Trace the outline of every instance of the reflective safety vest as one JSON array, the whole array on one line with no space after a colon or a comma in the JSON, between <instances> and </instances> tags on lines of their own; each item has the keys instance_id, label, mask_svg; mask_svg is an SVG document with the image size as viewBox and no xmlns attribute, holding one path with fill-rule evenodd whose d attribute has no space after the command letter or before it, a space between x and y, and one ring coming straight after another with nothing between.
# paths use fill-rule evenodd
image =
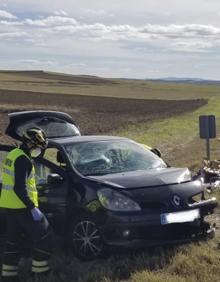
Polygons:
<instances>
[{"instance_id":1,"label":"reflective safety vest","mask_svg":"<svg viewBox=\"0 0 220 282\"><path fill-rule=\"evenodd\" d=\"M0 198L0 208L19 209L26 208L26 206L20 199L16 194L14 190L15 180L15 169L14 165L17 158L23 155L27 157L29 160L29 158L24 152L24 151L18 148L16 148L9 152L9 153L4 161L3 165L2 180L2 186ZM26 181L26 185L29 197L37 208L38 205L38 195L36 187L35 174L35 170L33 164L32 166L32 170L29 176Z\"/></svg>"}]
</instances>

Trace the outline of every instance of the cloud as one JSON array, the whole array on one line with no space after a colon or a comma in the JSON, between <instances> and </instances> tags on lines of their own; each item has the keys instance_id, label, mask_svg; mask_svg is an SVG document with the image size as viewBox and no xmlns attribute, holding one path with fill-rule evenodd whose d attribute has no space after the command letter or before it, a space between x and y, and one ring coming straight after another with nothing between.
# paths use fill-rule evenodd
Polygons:
<instances>
[{"instance_id":1,"label":"cloud","mask_svg":"<svg viewBox=\"0 0 220 282\"><path fill-rule=\"evenodd\" d=\"M206 50L209 50L214 47L219 47L220 37L220 28L212 25L192 24L186 24L178 25L174 24L166 25L151 24L141 25L133 25L123 24L113 25L101 23L100 22L96 23L86 24L66 15L66 12L61 10L53 12L58 14L39 18L30 18L13 20L7 19L0 21L0 36L7 38L19 37L21 36L26 37L26 41L35 46L46 46L50 40L58 46L57 37L59 42L66 39L70 45L77 41L91 41L124 42L143 43L147 45L152 43L165 49L187 52L202 52ZM104 14L105 10L100 10L99 12Z\"/></svg>"},{"instance_id":2,"label":"cloud","mask_svg":"<svg viewBox=\"0 0 220 282\"><path fill-rule=\"evenodd\" d=\"M0 32L0 38L9 38L7 39L12 38L10 39L21 37L23 38L27 36L27 33L25 32L19 31L21 32L17 31L19 32Z\"/></svg>"},{"instance_id":3,"label":"cloud","mask_svg":"<svg viewBox=\"0 0 220 282\"><path fill-rule=\"evenodd\" d=\"M21 63L34 66L38 67L39 66L53 66L57 64L57 62L56 61L46 60L30 59L26 59L24 60L18 60L19 63Z\"/></svg>"},{"instance_id":4,"label":"cloud","mask_svg":"<svg viewBox=\"0 0 220 282\"><path fill-rule=\"evenodd\" d=\"M191 38L197 36L195 37L206 36L210 37L213 36L220 36L220 28L208 25L193 24L177 25L173 25L173 24L165 26L159 25L149 25L151 24L147 25L142 28L138 28L138 31L141 33L151 34L162 37L173 38Z\"/></svg>"},{"instance_id":5,"label":"cloud","mask_svg":"<svg viewBox=\"0 0 220 282\"><path fill-rule=\"evenodd\" d=\"M88 65L85 63L73 63L68 66L72 67L83 68L86 68Z\"/></svg>"},{"instance_id":6,"label":"cloud","mask_svg":"<svg viewBox=\"0 0 220 282\"><path fill-rule=\"evenodd\" d=\"M77 23L77 21L73 18L61 16L49 16L49 17L42 19L27 19L22 23L25 24L38 27L50 27L64 25L76 25Z\"/></svg>"},{"instance_id":7,"label":"cloud","mask_svg":"<svg viewBox=\"0 0 220 282\"><path fill-rule=\"evenodd\" d=\"M125 6L123 1L109 0L98 1L84 0L80 1L62 0L53 0L53 6L50 1L22 0L0 0L0 65L9 68L15 67L32 68L41 68L59 71L66 71L112 76L147 77L151 71L152 76L175 76L182 75L203 76L219 78L220 30L219 14L220 8L220 0L209 0L181 1L171 0L165 1L158 0L138 1L127 0ZM192 66L202 63L195 72ZM26 59L23 63L17 60ZM2 5L7 2L7 6Z\"/></svg>"},{"instance_id":8,"label":"cloud","mask_svg":"<svg viewBox=\"0 0 220 282\"><path fill-rule=\"evenodd\" d=\"M65 11L61 10L57 11L54 11L54 15L59 16L66 16L69 14Z\"/></svg>"},{"instance_id":9,"label":"cloud","mask_svg":"<svg viewBox=\"0 0 220 282\"><path fill-rule=\"evenodd\" d=\"M112 17L115 15L112 13L108 13L106 10L102 9L96 9L98 10L90 9L86 9L83 11L87 16L104 17Z\"/></svg>"},{"instance_id":10,"label":"cloud","mask_svg":"<svg viewBox=\"0 0 220 282\"><path fill-rule=\"evenodd\" d=\"M14 21L4 20L0 21L0 25L17 26L23 26L20 28L24 30L30 27L36 27L42 34L45 30L48 32L61 32L64 36L69 34L80 33L82 37L89 34L92 38L96 38L112 40L131 39L149 40L166 39L191 38L207 38L220 39L220 28L210 25L194 24L176 25L172 24L168 25L161 25L149 24L141 26L127 25L108 25L101 23L86 24L78 21L75 18L66 16L64 11L56 11L57 15L45 17L40 19L34 19L26 18L28 19ZM100 10L104 13L104 10Z\"/></svg>"},{"instance_id":11,"label":"cloud","mask_svg":"<svg viewBox=\"0 0 220 282\"><path fill-rule=\"evenodd\" d=\"M0 10L0 18L9 19L16 19L17 17L10 13L4 10Z\"/></svg>"},{"instance_id":12,"label":"cloud","mask_svg":"<svg viewBox=\"0 0 220 282\"><path fill-rule=\"evenodd\" d=\"M187 41L183 42L178 42L173 44L173 49L177 51L192 52L207 52L207 50L213 47L213 43L209 42L201 41Z\"/></svg>"}]
</instances>

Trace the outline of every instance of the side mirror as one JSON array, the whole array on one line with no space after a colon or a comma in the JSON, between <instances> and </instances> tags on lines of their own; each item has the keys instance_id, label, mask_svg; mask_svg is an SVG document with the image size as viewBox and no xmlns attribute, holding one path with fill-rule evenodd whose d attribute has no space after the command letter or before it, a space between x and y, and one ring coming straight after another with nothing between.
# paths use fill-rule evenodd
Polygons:
<instances>
[{"instance_id":1,"label":"side mirror","mask_svg":"<svg viewBox=\"0 0 220 282\"><path fill-rule=\"evenodd\" d=\"M57 185L62 183L63 179L60 175L55 173L52 173L48 175L47 179L47 183L49 184L53 184L53 185L57 184Z\"/></svg>"},{"instance_id":2,"label":"side mirror","mask_svg":"<svg viewBox=\"0 0 220 282\"><path fill-rule=\"evenodd\" d=\"M150 150L159 157L161 158L161 152L158 148L154 148Z\"/></svg>"}]
</instances>

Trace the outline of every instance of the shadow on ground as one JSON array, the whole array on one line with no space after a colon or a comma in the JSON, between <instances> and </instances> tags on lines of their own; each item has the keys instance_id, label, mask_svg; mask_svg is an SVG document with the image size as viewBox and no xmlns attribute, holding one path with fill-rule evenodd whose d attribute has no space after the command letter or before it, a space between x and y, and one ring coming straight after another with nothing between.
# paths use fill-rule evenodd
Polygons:
<instances>
[{"instance_id":1,"label":"shadow on ground","mask_svg":"<svg viewBox=\"0 0 220 282\"><path fill-rule=\"evenodd\" d=\"M131 275L137 272L145 270L149 270L149 271L162 269L169 263L178 251L178 246L155 247L153 248L131 250L123 249L111 249L108 255L101 259L87 262L83 262L79 260L69 251L65 251L62 247L62 242L60 238L56 238L54 250L51 261L52 272L49 277L41 278L32 278L30 274L31 264L31 257L22 258L19 264L20 277L22 278L22 282L26 281L29 282L62 282L66 281L71 282L106 282L127 281ZM1 243L1 254L3 248Z\"/></svg>"}]
</instances>

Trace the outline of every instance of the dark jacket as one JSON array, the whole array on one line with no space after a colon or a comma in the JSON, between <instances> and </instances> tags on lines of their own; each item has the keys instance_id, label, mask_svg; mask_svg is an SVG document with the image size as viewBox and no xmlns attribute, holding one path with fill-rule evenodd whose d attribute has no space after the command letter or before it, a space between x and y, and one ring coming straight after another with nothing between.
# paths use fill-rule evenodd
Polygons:
<instances>
[{"instance_id":1,"label":"dark jacket","mask_svg":"<svg viewBox=\"0 0 220 282\"><path fill-rule=\"evenodd\" d=\"M26 206L29 210L35 207L34 203L31 200L28 195L28 189L27 191L26 181L31 172L33 164L31 160L25 156L23 155L16 159L14 166L15 166L15 183L14 190L16 194L19 198ZM25 154L29 156L29 152L25 146L21 144L20 149L24 151Z\"/></svg>"}]
</instances>

